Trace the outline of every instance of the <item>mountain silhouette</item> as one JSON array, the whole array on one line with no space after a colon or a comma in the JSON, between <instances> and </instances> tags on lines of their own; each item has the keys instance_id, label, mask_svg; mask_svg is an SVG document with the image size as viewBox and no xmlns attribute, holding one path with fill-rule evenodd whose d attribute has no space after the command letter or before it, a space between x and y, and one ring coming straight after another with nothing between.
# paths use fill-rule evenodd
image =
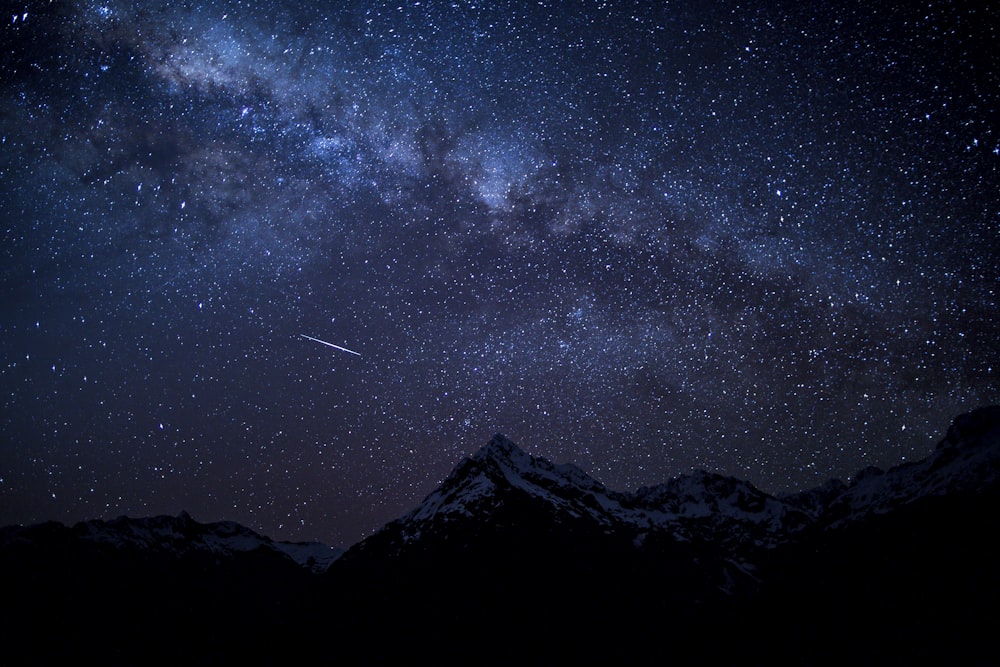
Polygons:
<instances>
[{"instance_id":1,"label":"mountain silhouette","mask_svg":"<svg viewBox=\"0 0 1000 667\"><path fill-rule=\"evenodd\" d=\"M700 471L632 492L611 490L575 466L532 456L501 434L457 465L449 476L414 509L343 553L318 545L278 543L232 523L200 524L187 516L14 527L0 530L0 572L6 618L0 652L13 662L93 658L124 664L312 659L479 664L653 660L726 664L874 664L937 660L958 664L990 664L994 659L999 549L993 544L1000 501L1000 405L958 416L930 457L886 470L866 469L847 482L834 480L807 492L773 496L740 479Z\"/></svg>"}]
</instances>

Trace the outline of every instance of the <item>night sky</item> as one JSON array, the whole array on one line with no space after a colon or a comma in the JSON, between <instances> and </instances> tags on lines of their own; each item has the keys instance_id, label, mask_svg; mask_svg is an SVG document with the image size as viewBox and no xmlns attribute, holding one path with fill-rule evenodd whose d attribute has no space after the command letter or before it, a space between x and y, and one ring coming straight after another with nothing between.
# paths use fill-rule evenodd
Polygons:
<instances>
[{"instance_id":1,"label":"night sky","mask_svg":"<svg viewBox=\"0 0 1000 667\"><path fill-rule=\"evenodd\" d=\"M464 457L501 431L533 454L577 464L612 488L633 489L700 468L738 476L774 493L810 487L870 465L887 466L928 455L956 413L1000 400L1000 17L971 3L800 2L352 2L38 2L2 2L0 47L0 524L189 512L198 520L234 519L277 539L315 539L346 546L413 507Z\"/></svg>"}]
</instances>

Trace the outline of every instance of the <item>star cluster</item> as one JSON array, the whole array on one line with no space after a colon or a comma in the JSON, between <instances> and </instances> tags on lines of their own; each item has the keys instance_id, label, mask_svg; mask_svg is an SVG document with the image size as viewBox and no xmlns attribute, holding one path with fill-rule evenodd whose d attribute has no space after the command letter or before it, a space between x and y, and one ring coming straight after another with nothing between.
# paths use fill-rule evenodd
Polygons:
<instances>
[{"instance_id":1,"label":"star cluster","mask_svg":"<svg viewBox=\"0 0 1000 667\"><path fill-rule=\"evenodd\" d=\"M326 3L55 0L5 3L0 18L0 337L0 523L178 512L238 520L273 536L349 544L409 508L497 430L548 459L575 462L613 488L634 488L699 468L739 476L775 493L927 454L951 416L998 399L1000 248L1000 69L998 17L972 2L840 3L827 8L794 2L376 2ZM301 334L355 350L359 357L314 342Z\"/></svg>"}]
</instances>

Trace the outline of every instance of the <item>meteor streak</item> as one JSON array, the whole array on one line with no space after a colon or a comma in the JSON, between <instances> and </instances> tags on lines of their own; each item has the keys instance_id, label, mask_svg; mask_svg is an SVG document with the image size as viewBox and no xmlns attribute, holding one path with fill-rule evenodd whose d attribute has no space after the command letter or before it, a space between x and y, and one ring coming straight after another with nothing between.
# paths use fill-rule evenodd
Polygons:
<instances>
[{"instance_id":1,"label":"meteor streak","mask_svg":"<svg viewBox=\"0 0 1000 667\"><path fill-rule=\"evenodd\" d=\"M358 356L362 356L361 354L352 350L313 337L305 334L300 334L300 336L309 340L331 347L338 350L352 354Z\"/></svg>"}]
</instances>

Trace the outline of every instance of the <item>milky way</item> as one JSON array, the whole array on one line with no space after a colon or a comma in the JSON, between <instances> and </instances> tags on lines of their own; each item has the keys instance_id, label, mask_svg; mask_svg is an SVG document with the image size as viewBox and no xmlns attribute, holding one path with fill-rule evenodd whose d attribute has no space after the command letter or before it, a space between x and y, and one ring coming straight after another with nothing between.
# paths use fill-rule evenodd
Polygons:
<instances>
[{"instance_id":1,"label":"milky way","mask_svg":"<svg viewBox=\"0 0 1000 667\"><path fill-rule=\"evenodd\" d=\"M535 454L576 463L612 488L630 489L700 468L740 476L775 494L926 455L953 415L1000 398L997 310L1000 285L1000 18L965 2L841 3L829 8L799 2L489 3L67 2L5 2L0 45L0 313L0 523L191 512L198 520L235 519L277 538L350 543L410 508L461 459L501 431ZM359 353L352 355L305 338L303 334Z\"/></svg>"}]
</instances>

